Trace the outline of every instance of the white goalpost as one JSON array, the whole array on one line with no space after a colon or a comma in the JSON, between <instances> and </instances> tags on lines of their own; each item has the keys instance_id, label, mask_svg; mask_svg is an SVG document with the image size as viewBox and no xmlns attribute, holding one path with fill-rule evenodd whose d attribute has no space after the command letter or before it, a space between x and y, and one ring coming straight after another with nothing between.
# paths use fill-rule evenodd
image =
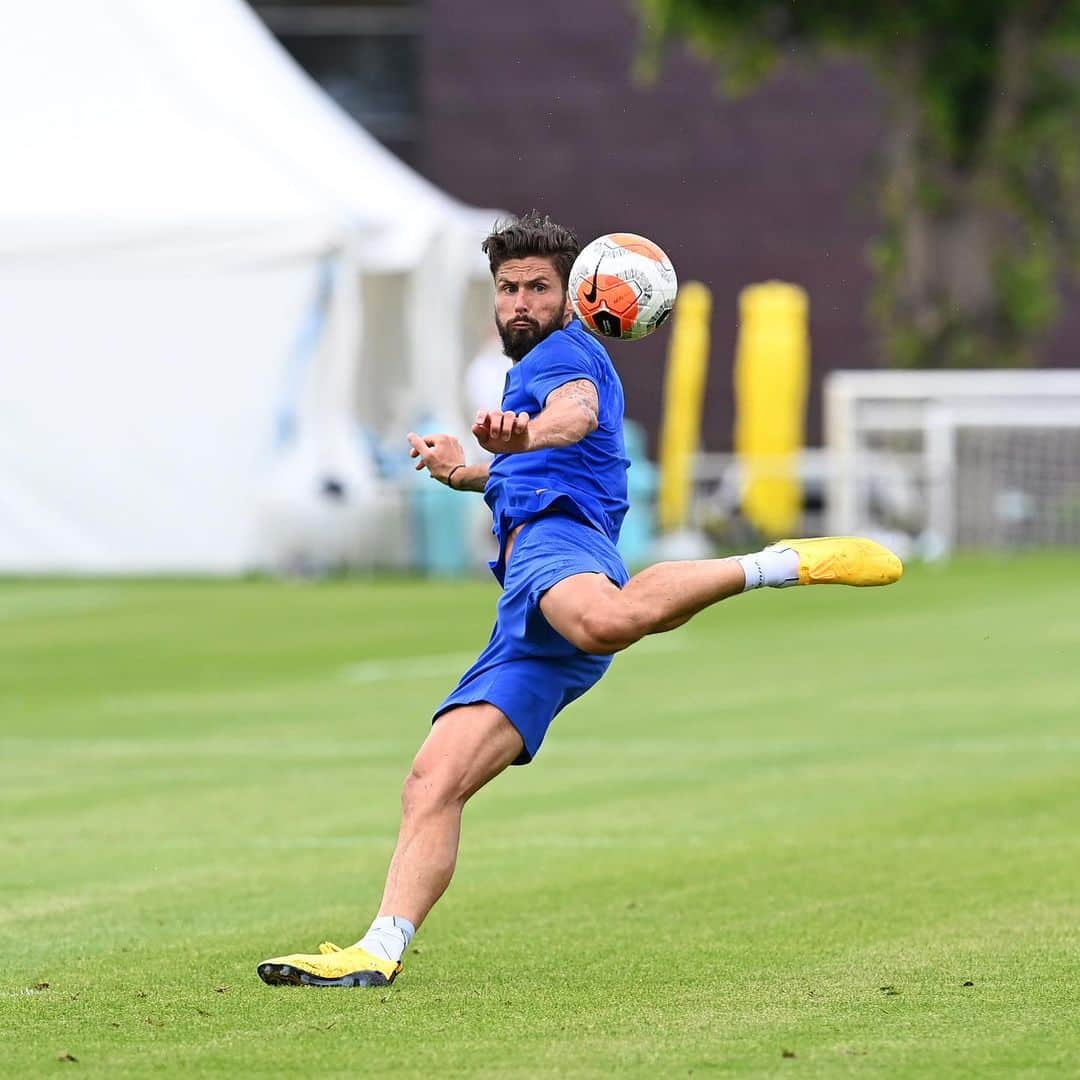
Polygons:
<instances>
[{"instance_id":1,"label":"white goalpost","mask_svg":"<svg viewBox=\"0 0 1080 1080\"><path fill-rule=\"evenodd\" d=\"M958 547L999 549L1080 545L1080 371L844 371L832 373L825 381L825 428L827 452L827 520L830 533L857 533L908 542L910 549L931 557L943 555Z\"/></svg>"}]
</instances>

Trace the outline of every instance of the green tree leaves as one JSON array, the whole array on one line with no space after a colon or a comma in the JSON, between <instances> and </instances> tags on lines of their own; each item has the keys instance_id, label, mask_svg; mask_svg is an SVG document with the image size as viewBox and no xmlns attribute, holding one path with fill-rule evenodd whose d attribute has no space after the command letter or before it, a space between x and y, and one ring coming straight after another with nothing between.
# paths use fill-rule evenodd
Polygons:
<instances>
[{"instance_id":1,"label":"green tree leaves","mask_svg":"<svg viewBox=\"0 0 1080 1080\"><path fill-rule=\"evenodd\" d=\"M841 0L819 4L780 0L637 0L642 27L641 71L657 72L668 42L682 39L716 63L726 92L750 89L788 55L810 60L838 52L862 58L873 67L888 100L886 144L878 191L885 226L870 255L878 277L873 309L890 362L906 366L982 366L1014 364L1029 359L1031 345L1056 314L1061 270L1075 264L1080 250L1080 91L1073 51L1080 40L1080 0L929 0L915 5L888 0Z\"/></svg>"}]
</instances>

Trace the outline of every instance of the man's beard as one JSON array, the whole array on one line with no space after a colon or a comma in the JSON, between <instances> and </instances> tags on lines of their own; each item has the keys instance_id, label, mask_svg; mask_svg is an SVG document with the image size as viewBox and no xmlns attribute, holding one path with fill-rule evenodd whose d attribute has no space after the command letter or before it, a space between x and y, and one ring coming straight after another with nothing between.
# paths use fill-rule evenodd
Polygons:
<instances>
[{"instance_id":1,"label":"man's beard","mask_svg":"<svg viewBox=\"0 0 1080 1080\"><path fill-rule=\"evenodd\" d=\"M506 324L501 323L496 315L496 326L502 341L504 354L516 364L533 348L553 332L562 328L564 315L560 309L548 323L544 324L532 319L528 319L528 327L509 325L519 317L512 319Z\"/></svg>"}]
</instances>

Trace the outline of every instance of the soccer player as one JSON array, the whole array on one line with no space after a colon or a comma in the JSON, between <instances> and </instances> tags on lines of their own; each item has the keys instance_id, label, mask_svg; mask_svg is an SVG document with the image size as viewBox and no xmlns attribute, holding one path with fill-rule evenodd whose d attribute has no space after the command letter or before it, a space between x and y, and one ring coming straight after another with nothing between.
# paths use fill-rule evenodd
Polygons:
<instances>
[{"instance_id":1,"label":"soccer player","mask_svg":"<svg viewBox=\"0 0 1080 1080\"><path fill-rule=\"evenodd\" d=\"M511 764L528 764L536 754L555 715L600 680L616 654L647 635L672 630L711 604L752 589L812 584L884 585L898 580L903 570L895 555L870 540L843 537L784 541L743 557L659 563L630 578L615 546L627 505L626 461L622 433L624 401L620 380L603 346L574 319L568 295L568 276L580 246L572 232L535 213L496 228L484 242L495 284L495 322L511 366L500 408L477 412L472 432L480 446L496 455L490 464L468 465L459 440L444 434L408 435L411 456L433 479L459 491L481 492L492 511L500 555L491 567L503 588L491 637L481 655L435 712L432 726L404 783L400 831L377 917L358 943L343 949L324 943L319 954L295 954L267 960L257 967L263 981L274 984L365 987L386 986L401 972L403 955L418 927L449 884L456 863L462 810L468 799Z\"/></svg>"}]
</instances>

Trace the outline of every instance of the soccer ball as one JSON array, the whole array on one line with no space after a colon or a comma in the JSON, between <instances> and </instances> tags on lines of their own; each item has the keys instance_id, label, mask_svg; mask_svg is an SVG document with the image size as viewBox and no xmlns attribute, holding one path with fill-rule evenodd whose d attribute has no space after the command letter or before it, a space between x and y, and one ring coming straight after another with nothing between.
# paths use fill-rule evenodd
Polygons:
<instances>
[{"instance_id":1,"label":"soccer ball","mask_svg":"<svg viewBox=\"0 0 1080 1080\"><path fill-rule=\"evenodd\" d=\"M596 238L581 251L572 268L569 279L570 298L574 310L589 329L598 335L625 340L635 340L647 336L663 323L671 313L677 292L677 279L671 261L657 245L644 237L629 233L613 233Z\"/></svg>"}]
</instances>

